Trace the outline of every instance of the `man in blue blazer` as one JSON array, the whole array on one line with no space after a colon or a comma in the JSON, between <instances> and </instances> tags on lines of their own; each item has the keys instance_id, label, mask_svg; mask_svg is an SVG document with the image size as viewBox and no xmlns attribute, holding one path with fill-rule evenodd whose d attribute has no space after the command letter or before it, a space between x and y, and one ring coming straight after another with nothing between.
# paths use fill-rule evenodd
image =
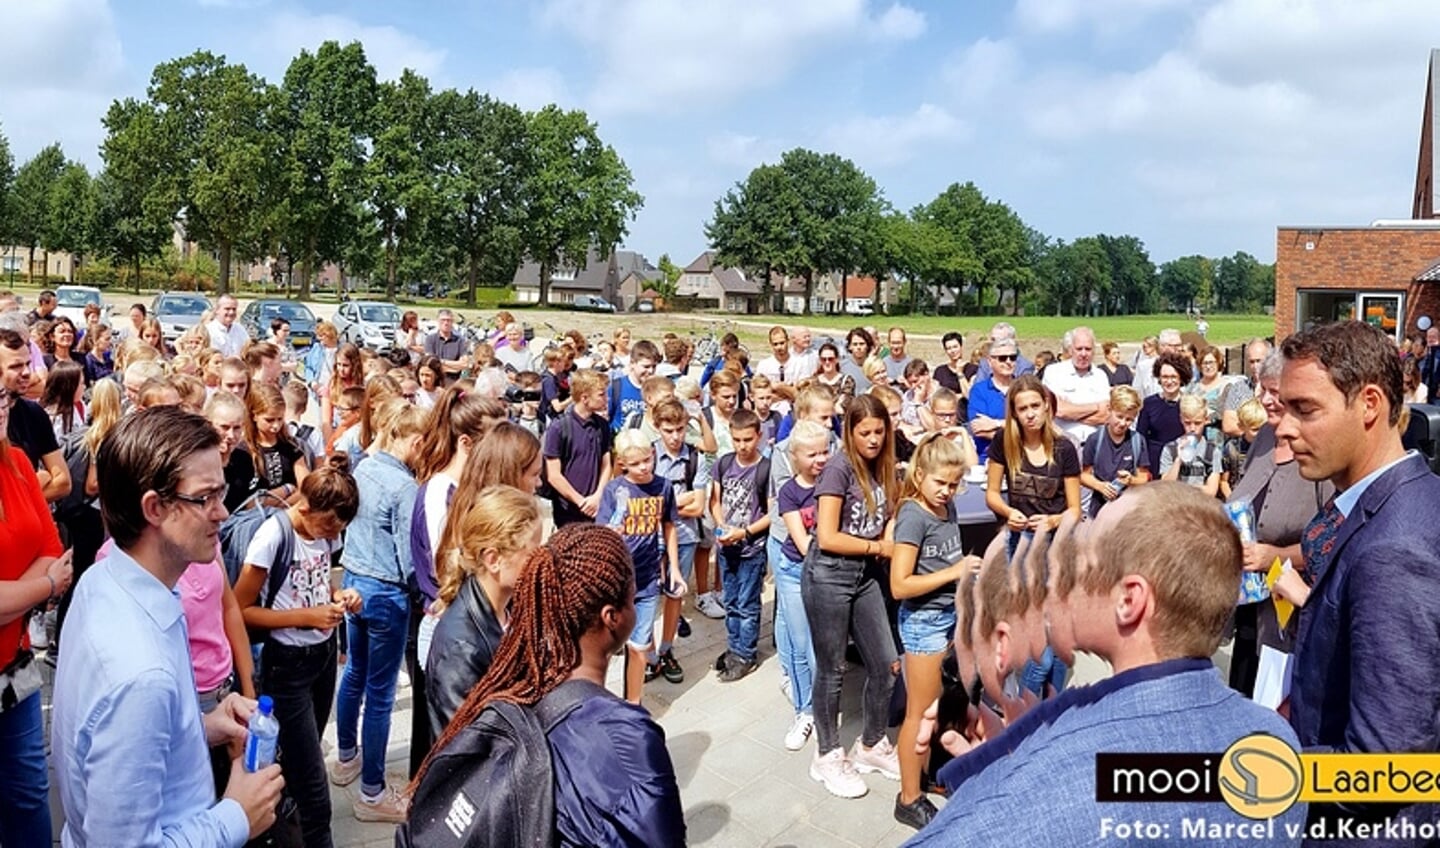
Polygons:
<instances>
[{"instance_id":1,"label":"man in blue blazer","mask_svg":"<svg viewBox=\"0 0 1440 848\"><path fill-rule=\"evenodd\" d=\"M1361 322L1341 322L1315 328L1284 339L1281 396L1287 408L1275 435L1291 443L1301 476L1310 480L1330 479L1339 494L1311 523L1302 539L1311 592L1301 610L1290 699L1290 721L1305 750L1321 752L1440 752L1440 541L1440 478L1430 473L1422 456L1403 449L1402 369L1389 336ZM1392 816L1420 825L1440 822L1440 805L1312 805L1311 816L1373 821Z\"/></svg>"}]
</instances>

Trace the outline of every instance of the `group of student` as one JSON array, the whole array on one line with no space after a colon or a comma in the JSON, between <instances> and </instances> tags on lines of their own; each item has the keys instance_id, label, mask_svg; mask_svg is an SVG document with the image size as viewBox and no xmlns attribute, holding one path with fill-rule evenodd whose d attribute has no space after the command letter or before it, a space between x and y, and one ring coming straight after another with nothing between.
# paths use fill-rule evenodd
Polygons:
<instances>
[{"instance_id":1,"label":"group of student","mask_svg":"<svg viewBox=\"0 0 1440 848\"><path fill-rule=\"evenodd\" d=\"M733 343L694 381L684 343L656 344L630 340L612 372L574 367L574 349L547 357L545 401L486 379L446 379L442 363L424 380L425 359L406 366L324 339L324 379L304 366L289 375L265 341L242 349L244 372L225 375L193 400L162 361L126 341L124 368L91 386L76 476L82 517L56 513L76 543L73 558L41 532L14 579L25 609L77 596L67 585L91 567L95 596L70 608L82 623L58 624L57 773L73 844L106 841L123 803L88 777L85 755L105 729L86 723L106 682L131 668L105 640L101 593L146 546L145 533L189 533L173 580L188 646L187 666L206 727L234 719L257 693L272 695L281 726L279 773L306 845L332 845L329 786L360 782L357 819L403 824L414 837L441 821L467 845L485 842L453 785L481 725L503 703L544 711L558 693L589 692L545 728L554 763L554 826L562 844L683 844L684 826L675 776L660 730L640 706L647 683L684 681L673 643L689 632L682 604L693 589L700 613L725 619L726 648L713 665L722 683L741 680L759 668L764 577L774 577L775 645L792 722L782 741L793 752L816 740L808 774L842 799L867 794L866 772L898 781L895 819L922 830L940 815L926 790L948 791L994 765L1000 746L937 775L926 748L953 649L963 645L958 670L971 701L958 752L1003 732L992 706L1026 738L1072 704L1063 697L1074 649L1115 649L1075 608L1068 642L1046 599L1085 585L1094 621L1106 592L1128 578L1117 554L1142 560L1156 552L1120 543L1121 530L1155 512L1176 523L1179 550L1209 563L1204 607L1169 607L1180 569L1136 564L1158 599L1138 620L1162 632L1160 662L1210 653L1234 601L1210 603L1250 551L1232 552L1209 478L1184 473L1213 418L1168 389L1181 370L1168 350L1151 366L1163 403L1175 405L1183 431L1161 446L1159 460L1133 425L1149 402L1125 385L1110 390L1106 423L1078 445L1057 427L1057 395L1036 375L1015 376L1014 343L992 342L987 355L1004 403L986 446L958 423L963 399L909 357L891 376L881 370L905 344L902 330L882 355L867 330L859 329L867 385L832 386L833 362L782 383ZM1091 493L1088 517L1100 521L1113 501L1134 507L1086 570L1048 564L1049 538L1081 521L1081 488ZM210 734L214 793L237 801L254 836L275 820L273 786L234 772L232 734ZM956 497L985 462L985 500L1003 531L984 560L967 555ZM175 442L217 452L216 478L200 489L141 466L147 438L166 441L170 477L183 476ZM409 786L386 785L385 762L402 666L412 691ZM840 739L840 696L852 644L863 666L862 723L851 747ZM1158 474L1203 490L1197 501L1161 485L1152 498L1121 495ZM584 687L603 683L609 656L624 653L623 702ZM24 394L29 381L7 336L0 347L9 393ZM1289 729L1227 703L1228 716L1286 738ZM898 680L905 704L897 744L887 735ZM321 738L334 706L338 746L328 766ZM1261 430L1243 401L1236 411L1245 445ZM28 514L8 492L2 508L17 529ZM146 497L188 512L170 522ZM545 500L557 531L542 544ZM511 372L509 383L533 386L533 372ZM1167 614L1187 619L1183 639ZM306 423L318 396L319 426Z\"/></svg>"}]
</instances>

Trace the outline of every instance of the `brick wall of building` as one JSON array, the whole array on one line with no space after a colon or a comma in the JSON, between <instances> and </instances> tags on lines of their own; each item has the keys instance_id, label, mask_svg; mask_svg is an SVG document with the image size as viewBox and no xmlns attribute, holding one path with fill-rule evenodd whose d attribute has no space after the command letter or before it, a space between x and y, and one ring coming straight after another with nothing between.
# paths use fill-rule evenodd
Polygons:
<instances>
[{"instance_id":1,"label":"brick wall of building","mask_svg":"<svg viewBox=\"0 0 1440 848\"><path fill-rule=\"evenodd\" d=\"M1416 331L1415 320L1426 314L1440 322L1440 283L1416 283L1415 277L1440 260L1440 228L1279 228L1277 234L1275 326L1277 340L1294 332L1297 292L1301 289L1341 289L1407 292L1403 318L1408 336Z\"/></svg>"}]
</instances>

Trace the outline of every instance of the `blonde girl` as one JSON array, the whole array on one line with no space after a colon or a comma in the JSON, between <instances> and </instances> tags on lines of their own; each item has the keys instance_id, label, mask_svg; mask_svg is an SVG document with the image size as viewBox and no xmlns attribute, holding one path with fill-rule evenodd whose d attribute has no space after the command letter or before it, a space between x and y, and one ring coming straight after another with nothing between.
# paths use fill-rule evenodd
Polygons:
<instances>
[{"instance_id":1,"label":"blonde girl","mask_svg":"<svg viewBox=\"0 0 1440 848\"><path fill-rule=\"evenodd\" d=\"M487 488L462 512L455 512L450 519L456 545L442 552L444 578L432 609L440 615L428 662L425 688L429 727L437 738L451 720L468 693L490 667L492 657L509 622L509 604L522 564L540 544L542 525L535 497L511 486L497 484Z\"/></svg>"},{"instance_id":2,"label":"blonde girl","mask_svg":"<svg viewBox=\"0 0 1440 848\"><path fill-rule=\"evenodd\" d=\"M898 628L904 653L903 667L906 690L906 714L898 738L907 739L916 737L925 708L940 696L942 686L941 667L956 624L955 599L957 583L979 559L962 557L962 541L953 499L968 466L963 448L937 432L922 437L912 457L902 488L902 500L895 519L889 581L892 596L899 601ZM917 829L923 828L938 812L920 787L923 758L912 745L900 745L901 789L894 810L895 819Z\"/></svg>"}]
</instances>

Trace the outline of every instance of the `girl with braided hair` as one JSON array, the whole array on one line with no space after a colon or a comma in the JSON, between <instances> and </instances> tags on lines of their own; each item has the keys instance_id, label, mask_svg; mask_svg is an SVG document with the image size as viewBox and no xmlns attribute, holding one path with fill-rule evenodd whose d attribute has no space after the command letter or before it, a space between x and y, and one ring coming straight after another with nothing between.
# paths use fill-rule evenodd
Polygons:
<instances>
[{"instance_id":1,"label":"girl with braided hair","mask_svg":"<svg viewBox=\"0 0 1440 848\"><path fill-rule=\"evenodd\" d=\"M511 604L509 625L486 675L477 683L439 739L412 786L419 787L435 757L496 701L532 707L567 680L581 680L603 687L610 658L623 649L635 623L635 583L629 550L620 535L607 528L584 523L565 526L530 556L517 579ZM685 829L678 787L662 731L645 710L607 692L589 698L550 730L548 736L554 773L556 824L560 845L685 845Z\"/></svg>"}]
</instances>

